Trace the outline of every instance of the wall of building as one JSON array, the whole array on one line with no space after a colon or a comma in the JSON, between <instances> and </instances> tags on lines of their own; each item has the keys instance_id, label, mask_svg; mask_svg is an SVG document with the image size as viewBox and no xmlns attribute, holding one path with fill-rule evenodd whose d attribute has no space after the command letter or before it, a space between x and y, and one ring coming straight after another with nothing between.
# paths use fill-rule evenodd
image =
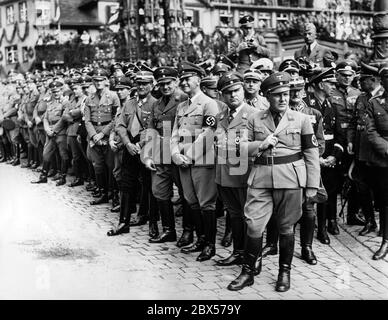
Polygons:
<instances>
[{"instance_id":1,"label":"wall of building","mask_svg":"<svg viewBox=\"0 0 388 320\"><path fill-rule=\"evenodd\" d=\"M3 73L7 73L11 70L16 68L20 71L25 72L29 69L34 60L35 55L34 52L34 47L38 38L38 33L34 26L36 15L35 5L33 0L26 0L24 1L7 1L0 4L0 22L1 20L0 36L4 34L1 39L0 50L0 63ZM27 6L27 22L20 21L19 4L25 2ZM7 7L13 6L14 10L14 23L7 23ZM7 55L11 46L16 46L17 50L14 61L9 61ZM28 35L24 33L28 31Z\"/></svg>"}]
</instances>

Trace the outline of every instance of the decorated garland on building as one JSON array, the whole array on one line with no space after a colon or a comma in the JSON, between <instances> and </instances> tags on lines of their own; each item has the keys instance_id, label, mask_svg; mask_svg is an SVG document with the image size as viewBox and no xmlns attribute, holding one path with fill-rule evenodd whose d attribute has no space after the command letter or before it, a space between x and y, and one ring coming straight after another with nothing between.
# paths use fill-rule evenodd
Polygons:
<instances>
[{"instance_id":1,"label":"decorated garland on building","mask_svg":"<svg viewBox=\"0 0 388 320\"><path fill-rule=\"evenodd\" d=\"M18 38L23 42L28 36L29 34L29 23L27 20L25 24L24 34L22 35L20 34L20 30L18 22L15 22L13 30L10 38L8 38L5 28L3 28L3 29L0 36L0 46L2 45L3 37L8 43L12 43L14 40L17 33Z\"/></svg>"}]
</instances>

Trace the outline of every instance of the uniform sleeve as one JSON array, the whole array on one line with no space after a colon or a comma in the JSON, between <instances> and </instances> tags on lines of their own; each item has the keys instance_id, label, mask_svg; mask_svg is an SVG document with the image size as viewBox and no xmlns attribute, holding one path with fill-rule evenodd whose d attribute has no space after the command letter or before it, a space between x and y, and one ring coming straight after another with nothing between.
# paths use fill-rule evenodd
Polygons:
<instances>
[{"instance_id":1,"label":"uniform sleeve","mask_svg":"<svg viewBox=\"0 0 388 320\"><path fill-rule=\"evenodd\" d=\"M172 131L172 133L170 145L171 155L173 156L181 151L179 145L180 140L179 133L178 121L179 121L177 116L179 108L180 108L181 104L179 104L177 108L177 113L176 113Z\"/></svg>"},{"instance_id":2,"label":"uniform sleeve","mask_svg":"<svg viewBox=\"0 0 388 320\"><path fill-rule=\"evenodd\" d=\"M388 153L388 141L383 138L379 133L377 130L374 114L375 114L373 104L368 105L366 121L367 133L367 138L376 152L384 157L387 157Z\"/></svg>"},{"instance_id":3,"label":"uniform sleeve","mask_svg":"<svg viewBox=\"0 0 388 320\"><path fill-rule=\"evenodd\" d=\"M127 104L125 104L120 115L116 120L116 127L115 125L116 130L120 137L124 145L126 146L130 141L129 135L127 129L129 123L130 117L130 106Z\"/></svg>"},{"instance_id":4,"label":"uniform sleeve","mask_svg":"<svg viewBox=\"0 0 388 320\"><path fill-rule=\"evenodd\" d=\"M334 130L334 142L333 155L337 160L337 162L341 159L345 149L346 137L345 131L341 126L341 119L339 115L338 105L332 105L334 112L335 119Z\"/></svg>"},{"instance_id":5,"label":"uniform sleeve","mask_svg":"<svg viewBox=\"0 0 388 320\"><path fill-rule=\"evenodd\" d=\"M113 101L112 102L112 121L104 127L101 131L102 132L103 132L105 136L109 136L109 135L111 131L114 127L114 115L115 115L117 110L120 106L120 101L116 92L111 91L110 93Z\"/></svg>"},{"instance_id":6,"label":"uniform sleeve","mask_svg":"<svg viewBox=\"0 0 388 320\"><path fill-rule=\"evenodd\" d=\"M92 123L91 122L91 112L89 104L89 98L87 98L84 111L86 113L84 114L85 120L85 126L89 136L91 139L94 135L98 134L97 133Z\"/></svg>"},{"instance_id":7,"label":"uniform sleeve","mask_svg":"<svg viewBox=\"0 0 388 320\"><path fill-rule=\"evenodd\" d=\"M348 129L347 132L347 143L351 143L354 144L355 142L356 133L357 121L357 106L360 104L361 96L359 96L356 101L352 109L351 116Z\"/></svg>"},{"instance_id":8,"label":"uniform sleeve","mask_svg":"<svg viewBox=\"0 0 388 320\"><path fill-rule=\"evenodd\" d=\"M248 138L248 156L253 157L255 157L259 152L259 147L262 141L255 140L254 127L255 129L255 114L258 114L256 113L250 115L247 122Z\"/></svg>"},{"instance_id":9,"label":"uniform sleeve","mask_svg":"<svg viewBox=\"0 0 388 320\"><path fill-rule=\"evenodd\" d=\"M54 126L53 131L56 133L60 132L66 128L67 126L67 124L63 117L63 112L67 109L68 109L70 104L67 99L67 101L63 103L62 114L61 118L60 119Z\"/></svg>"},{"instance_id":10,"label":"uniform sleeve","mask_svg":"<svg viewBox=\"0 0 388 320\"><path fill-rule=\"evenodd\" d=\"M73 119L71 115L70 114L70 108L71 104L69 102L66 107L63 113L62 117L63 121L67 122L68 123L72 123L73 121Z\"/></svg>"},{"instance_id":11,"label":"uniform sleeve","mask_svg":"<svg viewBox=\"0 0 388 320\"><path fill-rule=\"evenodd\" d=\"M318 189L320 182L320 170L319 157L318 142L315 136L311 122L307 115L303 115L301 123L301 139L302 153L303 153L306 166L307 179L306 188L314 188Z\"/></svg>"},{"instance_id":12,"label":"uniform sleeve","mask_svg":"<svg viewBox=\"0 0 388 320\"><path fill-rule=\"evenodd\" d=\"M214 148L214 132L217 126L217 121L216 121L219 111L217 103L215 100L211 99L206 104L204 108L204 114L202 127L202 131L188 149L185 154L190 160L196 163L206 163L211 160L207 158L207 154L210 150Z\"/></svg>"},{"instance_id":13,"label":"uniform sleeve","mask_svg":"<svg viewBox=\"0 0 388 320\"><path fill-rule=\"evenodd\" d=\"M316 130L315 134L318 142L319 154L319 156L322 156L325 150L325 143L323 127L323 119L321 113L318 111L316 114L316 119L317 123Z\"/></svg>"}]
</instances>

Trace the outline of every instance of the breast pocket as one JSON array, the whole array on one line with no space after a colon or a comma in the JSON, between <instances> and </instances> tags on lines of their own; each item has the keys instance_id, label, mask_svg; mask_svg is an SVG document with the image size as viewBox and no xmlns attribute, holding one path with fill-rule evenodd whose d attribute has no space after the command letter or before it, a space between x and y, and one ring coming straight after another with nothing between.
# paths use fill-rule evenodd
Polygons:
<instances>
[{"instance_id":1,"label":"breast pocket","mask_svg":"<svg viewBox=\"0 0 388 320\"><path fill-rule=\"evenodd\" d=\"M293 146L295 146L300 145L301 137L301 129L299 128L287 128L286 131L285 139L287 144Z\"/></svg>"},{"instance_id":2,"label":"breast pocket","mask_svg":"<svg viewBox=\"0 0 388 320\"><path fill-rule=\"evenodd\" d=\"M189 124L196 127L202 127L203 119L203 115L201 114L193 114L189 116L188 119Z\"/></svg>"},{"instance_id":3,"label":"breast pocket","mask_svg":"<svg viewBox=\"0 0 388 320\"><path fill-rule=\"evenodd\" d=\"M256 127L258 128L254 128L254 140L257 141L261 141L265 140L265 139L268 135L264 127Z\"/></svg>"}]
</instances>

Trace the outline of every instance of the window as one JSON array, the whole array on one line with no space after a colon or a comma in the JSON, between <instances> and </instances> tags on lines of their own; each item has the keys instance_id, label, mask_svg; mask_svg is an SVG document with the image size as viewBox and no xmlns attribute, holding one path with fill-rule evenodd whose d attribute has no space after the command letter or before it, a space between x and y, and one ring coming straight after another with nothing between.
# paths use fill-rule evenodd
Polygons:
<instances>
[{"instance_id":1,"label":"window","mask_svg":"<svg viewBox=\"0 0 388 320\"><path fill-rule=\"evenodd\" d=\"M15 22L14 15L14 10L13 5L10 5L6 7L6 19L7 25L12 24Z\"/></svg>"},{"instance_id":2,"label":"window","mask_svg":"<svg viewBox=\"0 0 388 320\"><path fill-rule=\"evenodd\" d=\"M27 21L27 3L24 1L19 3L19 22L23 23Z\"/></svg>"},{"instance_id":3,"label":"window","mask_svg":"<svg viewBox=\"0 0 388 320\"><path fill-rule=\"evenodd\" d=\"M6 58L7 64L13 64L18 62L18 52L17 47L18 46L14 45L5 48Z\"/></svg>"}]
</instances>

